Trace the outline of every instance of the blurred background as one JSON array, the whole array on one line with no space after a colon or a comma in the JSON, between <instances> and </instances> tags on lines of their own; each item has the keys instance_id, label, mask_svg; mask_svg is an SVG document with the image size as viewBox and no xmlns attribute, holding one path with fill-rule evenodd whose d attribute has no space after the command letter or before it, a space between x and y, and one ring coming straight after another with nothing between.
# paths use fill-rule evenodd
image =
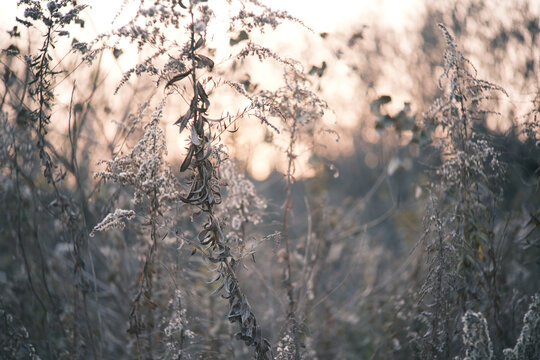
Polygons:
<instances>
[{"instance_id":1,"label":"blurred background","mask_svg":"<svg viewBox=\"0 0 540 360\"><path fill-rule=\"evenodd\" d=\"M300 60L306 71L316 75L310 79L331 110L326 117L327 124L340 132L340 142L327 140L325 154L334 160L337 156L350 156L357 152L354 144L355 138L371 144L380 143L381 134L376 131L369 104L381 95L392 95L392 102L385 106L389 113L398 113L408 102L412 113L423 113L438 94L437 82L428 80L436 79L442 72L442 50L444 45L436 24L442 23L451 28L463 51L482 77L502 86L510 95L501 106L503 111L514 117L489 118L487 125L492 130L506 131L529 111L523 104L531 103L536 96L538 52L534 45L537 39L535 23L540 11L540 4L533 0L516 3L508 1L481 2L477 1L457 1L443 5L420 1L370 1L362 2L340 1L333 2L299 1L272 1L270 6L287 11L304 22L307 28L290 23L263 34L252 34L252 40L262 43L284 56ZM275 168L283 170L283 159L276 150L264 144L264 131L259 125L243 124L251 129L235 139L236 146L231 150L256 180L265 180ZM93 1L83 14L86 27L72 31L77 41L86 42L125 24L137 12L138 2L108 1ZM97 81L99 85L108 88L116 88L125 72L148 55L127 44L119 44L116 54L103 53L99 69L88 69L88 84L82 79L76 79L81 90ZM104 102L99 111L106 111L108 120L102 124L105 138L110 141L116 131L112 118L123 116L127 104L142 103L147 95L146 85L138 81ZM232 11L216 1L216 19L208 40L223 69L231 67L229 56L243 41L231 45L227 19ZM235 72L238 79L265 88L277 87L281 80L280 67L252 62ZM185 139L178 136L172 123L166 125L171 160L182 157ZM17 11L16 2L3 4L1 28L4 33L12 28ZM86 68L67 55L71 44L71 40L59 44L54 50L59 59L66 59L58 66ZM57 111L67 108L72 81L67 80L58 85L60 96ZM313 167L308 165L311 150L306 150L300 163L297 176L313 175ZM363 151L366 164L372 168L387 161L371 151ZM22 37L36 43L41 39L36 32L22 33ZM220 100L223 107L240 100L225 96ZM405 140L412 135L407 130L402 134ZM10 40L5 36L2 45L6 47Z\"/></svg>"}]
</instances>

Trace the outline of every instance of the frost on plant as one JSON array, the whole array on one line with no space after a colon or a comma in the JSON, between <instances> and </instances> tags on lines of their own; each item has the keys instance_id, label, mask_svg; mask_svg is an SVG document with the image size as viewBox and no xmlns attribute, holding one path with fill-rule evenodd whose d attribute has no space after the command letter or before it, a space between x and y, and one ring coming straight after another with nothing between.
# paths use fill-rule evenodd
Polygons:
<instances>
[{"instance_id":1,"label":"frost on plant","mask_svg":"<svg viewBox=\"0 0 540 360\"><path fill-rule=\"evenodd\" d=\"M116 209L114 213L109 214L99 223L95 226L90 235L90 236L94 236L97 231L101 232L102 231L106 231L112 229L123 229L125 226L125 220L130 220L136 215L134 211L130 210Z\"/></svg>"},{"instance_id":2,"label":"frost on plant","mask_svg":"<svg viewBox=\"0 0 540 360\"><path fill-rule=\"evenodd\" d=\"M131 185L134 191L133 199L135 206L147 205L151 198L155 197L160 207L179 199L178 184L164 160L167 151L163 129L158 125L162 110L160 106L152 115L151 121L143 127L144 132L142 137L134 147L125 155L117 156L111 160L100 162L106 165L106 170L97 172L94 176L106 182L114 182L123 185Z\"/></svg>"},{"instance_id":3,"label":"frost on plant","mask_svg":"<svg viewBox=\"0 0 540 360\"><path fill-rule=\"evenodd\" d=\"M484 317L481 313L477 313L469 310L464 315L461 320L463 324L463 343L465 350L465 356L464 360L489 360L493 358L493 346L490 337L486 319Z\"/></svg>"},{"instance_id":4,"label":"frost on plant","mask_svg":"<svg viewBox=\"0 0 540 360\"><path fill-rule=\"evenodd\" d=\"M226 236L229 241L239 242L244 241L244 228L248 223L256 225L262 222L261 211L266 208L266 202L256 194L254 184L238 171L233 161L228 159L221 163L220 173L221 179L226 185L226 198L219 206L216 214L224 219L224 222L230 224L230 230Z\"/></svg>"},{"instance_id":5,"label":"frost on plant","mask_svg":"<svg viewBox=\"0 0 540 360\"><path fill-rule=\"evenodd\" d=\"M182 303L182 294L180 290L176 290L173 297L169 302L169 309L170 313L164 322L163 334L165 346L165 353L160 359L172 359L189 358L190 355L185 352L185 348L188 346L190 341L194 338L195 334L188 328L189 322L188 322L186 310Z\"/></svg>"},{"instance_id":6,"label":"frost on plant","mask_svg":"<svg viewBox=\"0 0 540 360\"><path fill-rule=\"evenodd\" d=\"M171 172L164 159L167 150L165 140L164 133L159 124L162 113L162 102L151 116L151 121L143 127L144 131L141 138L128 153L103 162L107 165L106 169L94 175L105 182L112 182L131 187L133 191L133 201L137 213L144 218L143 227L149 234L150 246L144 258L144 262L137 280L137 291L132 301L129 317L130 326L127 332L135 336L138 351L141 352L142 342L146 343L145 347L146 356L152 357L153 329L154 324L153 311L157 306L153 298L154 266L155 256L158 249L158 241L164 239L169 230L166 226L173 221L167 215L174 201L179 201L180 197L178 182ZM132 210L116 210L113 214L109 214L93 229L92 236L96 231L100 231L115 227L124 227L124 221L134 217L136 212Z\"/></svg>"},{"instance_id":7,"label":"frost on plant","mask_svg":"<svg viewBox=\"0 0 540 360\"><path fill-rule=\"evenodd\" d=\"M286 331L282 337L279 341L276 346L276 355L275 360L285 360L296 359L297 351L296 344L294 340L289 331Z\"/></svg>"},{"instance_id":8,"label":"frost on plant","mask_svg":"<svg viewBox=\"0 0 540 360\"><path fill-rule=\"evenodd\" d=\"M540 293L533 296L532 301L527 312L524 317L522 330L513 349L504 349L504 356L505 360L517 360L536 359L540 358Z\"/></svg>"},{"instance_id":9,"label":"frost on plant","mask_svg":"<svg viewBox=\"0 0 540 360\"><path fill-rule=\"evenodd\" d=\"M442 26L441 42L430 38L432 27L418 34L407 32L412 47L423 39L422 52L412 51L394 62L401 48L375 26L354 33L349 40L336 33L307 34L308 26L284 11L275 11L260 0L154 0L126 1L112 22L115 29L88 41L84 21L94 13L79 0L18 0L19 10L0 55L0 287L7 306L0 301L0 358L13 359L151 359L416 359L539 359L538 295L529 306L527 296L538 291L538 181L538 93L521 134L519 120L523 99L512 98L496 104L504 89L484 80L460 50L449 30ZM520 61L530 77L538 72L538 61L530 59L540 40L539 20L522 11L523 22L503 31L468 18L468 24L452 22L452 30L468 45L488 39L464 37L471 28L494 35L493 42L524 43L531 54L517 53L506 60L499 46L486 59ZM412 87L398 92L413 97L395 117L376 110L392 99L387 94L370 101L387 81ZM256 161L264 161L272 175L267 182L251 182L225 150L225 142L256 171ZM334 114L346 140L336 146L321 141ZM487 0L451 0L455 9L441 17L461 16L457 4L487 5ZM427 108L423 101L439 96L419 122L413 113ZM495 72L480 58L482 70L497 75L505 61L495 61ZM257 240L257 263L243 262ZM395 64L413 64L408 74L393 72ZM445 50L442 65L425 49ZM443 69L436 90L437 78L428 79L425 74ZM91 176L95 162L103 151L110 151ZM246 151L242 141L248 137L258 144ZM365 121L371 103L376 122ZM333 115L319 94L328 93ZM405 144L410 135L422 144ZM302 29L279 27L285 21ZM508 121L495 124L496 115ZM515 127L502 131L511 122Z\"/></svg>"},{"instance_id":10,"label":"frost on plant","mask_svg":"<svg viewBox=\"0 0 540 360\"><path fill-rule=\"evenodd\" d=\"M540 295L536 294L533 298L528 310L524 316L522 329L518 339L514 348L508 348L503 350L503 358L506 360L523 360L538 359L540 356ZM465 353L463 360L476 360L484 359L488 360L494 358L492 341L491 341L487 322L483 315L469 310L465 314L461 320L463 324L463 332L462 337Z\"/></svg>"},{"instance_id":11,"label":"frost on plant","mask_svg":"<svg viewBox=\"0 0 540 360\"><path fill-rule=\"evenodd\" d=\"M460 315L458 305L475 308L481 300L491 304L489 315L496 318L498 309L497 280L492 269L498 266L494 248L493 213L502 191L500 180L504 174L504 166L501 162L499 153L479 129L479 124L493 113L484 109L485 103L498 93L506 94L502 88L477 78L475 69L457 48L454 38L443 25L439 25L445 37L444 71L439 80L439 86L445 94L436 100L424 117L425 128L432 132L433 146L441 156L440 163L431 174L435 180L430 185L430 205L427 210L424 239L426 244L428 272L420 295L425 299L426 306L433 307L428 318L422 317L427 325L426 335L421 341L426 357L449 356L452 342L456 342L453 329L457 325L452 319ZM480 299L481 288L488 288L491 296ZM429 306L429 300L435 302Z\"/></svg>"},{"instance_id":12,"label":"frost on plant","mask_svg":"<svg viewBox=\"0 0 540 360\"><path fill-rule=\"evenodd\" d=\"M244 29L251 30L257 28L261 29L262 32L266 26L270 26L274 30L285 20L297 23L305 27L307 26L300 20L292 16L285 11L274 10L257 0L248 0L248 3L254 4L256 9L252 10L249 10L245 7L235 16L231 18L231 29L234 29L238 22Z\"/></svg>"}]
</instances>

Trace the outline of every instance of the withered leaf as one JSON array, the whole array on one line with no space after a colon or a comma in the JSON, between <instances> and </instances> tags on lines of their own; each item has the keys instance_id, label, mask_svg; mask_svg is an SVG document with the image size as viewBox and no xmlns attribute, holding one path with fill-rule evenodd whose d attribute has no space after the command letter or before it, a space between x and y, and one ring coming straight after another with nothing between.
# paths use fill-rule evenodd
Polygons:
<instances>
[{"instance_id":1,"label":"withered leaf","mask_svg":"<svg viewBox=\"0 0 540 360\"><path fill-rule=\"evenodd\" d=\"M192 117L193 113L191 107L190 107L186 113L177 120L174 124L175 125L180 125L179 133L181 133L187 125L188 122L191 117Z\"/></svg>"},{"instance_id":2,"label":"withered leaf","mask_svg":"<svg viewBox=\"0 0 540 360\"><path fill-rule=\"evenodd\" d=\"M216 277L209 282L207 283L210 284L215 283L217 281L221 278L221 274L219 272Z\"/></svg>"},{"instance_id":3,"label":"withered leaf","mask_svg":"<svg viewBox=\"0 0 540 360\"><path fill-rule=\"evenodd\" d=\"M115 47L113 50L113 57L114 55L115 59L118 59L123 53L124 52L120 49Z\"/></svg>"},{"instance_id":4,"label":"withered leaf","mask_svg":"<svg viewBox=\"0 0 540 360\"><path fill-rule=\"evenodd\" d=\"M6 49L5 49L1 51L5 53L9 56L14 56L20 54L20 51L18 47L12 44Z\"/></svg>"},{"instance_id":5,"label":"withered leaf","mask_svg":"<svg viewBox=\"0 0 540 360\"><path fill-rule=\"evenodd\" d=\"M204 113L204 111L208 110L209 106L210 106L210 102L206 93L203 86L199 83L201 82L197 82L197 91L201 100L203 103L203 108L201 109Z\"/></svg>"},{"instance_id":6,"label":"withered leaf","mask_svg":"<svg viewBox=\"0 0 540 360\"><path fill-rule=\"evenodd\" d=\"M315 75L315 73L318 77L322 77L327 67L327 63L324 61L323 61L321 66L320 67L314 66L313 65L309 72L310 75Z\"/></svg>"},{"instance_id":7,"label":"withered leaf","mask_svg":"<svg viewBox=\"0 0 540 360\"><path fill-rule=\"evenodd\" d=\"M204 120L201 115L200 117L199 115L199 121L196 121L194 125L195 129L197 134L203 136L204 134L203 130L204 124Z\"/></svg>"},{"instance_id":8,"label":"withered leaf","mask_svg":"<svg viewBox=\"0 0 540 360\"><path fill-rule=\"evenodd\" d=\"M180 170L180 172L186 171L191 162L192 157L195 149L196 148L192 145L189 149L187 154L186 157L181 165Z\"/></svg>"},{"instance_id":9,"label":"withered leaf","mask_svg":"<svg viewBox=\"0 0 540 360\"><path fill-rule=\"evenodd\" d=\"M247 40L249 37L247 32L243 30L238 34L237 38L231 38L229 43L232 46L237 44L244 40Z\"/></svg>"},{"instance_id":10,"label":"withered leaf","mask_svg":"<svg viewBox=\"0 0 540 360\"><path fill-rule=\"evenodd\" d=\"M166 88L178 81L182 80L190 74L192 70L190 69L180 74L176 75L168 81L165 87Z\"/></svg>"},{"instance_id":11,"label":"withered leaf","mask_svg":"<svg viewBox=\"0 0 540 360\"><path fill-rule=\"evenodd\" d=\"M200 48L202 45L203 47L204 42L204 38L202 37L200 37L194 46L194 50L196 50Z\"/></svg>"},{"instance_id":12,"label":"withered leaf","mask_svg":"<svg viewBox=\"0 0 540 360\"><path fill-rule=\"evenodd\" d=\"M224 283L221 283L219 287L211 293L211 295L215 295L215 294L219 293L220 290L224 287Z\"/></svg>"},{"instance_id":13,"label":"withered leaf","mask_svg":"<svg viewBox=\"0 0 540 360\"><path fill-rule=\"evenodd\" d=\"M202 143L200 141L198 135L196 131L195 126L192 126L191 133L191 141L193 145L198 146Z\"/></svg>"},{"instance_id":14,"label":"withered leaf","mask_svg":"<svg viewBox=\"0 0 540 360\"><path fill-rule=\"evenodd\" d=\"M392 100L391 96L387 95L382 95L377 99L371 102L370 105L370 109L373 114L378 116L382 114L380 112L380 107L392 101Z\"/></svg>"},{"instance_id":15,"label":"withered leaf","mask_svg":"<svg viewBox=\"0 0 540 360\"><path fill-rule=\"evenodd\" d=\"M195 58L201 67L208 67L210 71L212 71L214 66L214 61L211 59L203 55L197 54L196 53Z\"/></svg>"}]
</instances>

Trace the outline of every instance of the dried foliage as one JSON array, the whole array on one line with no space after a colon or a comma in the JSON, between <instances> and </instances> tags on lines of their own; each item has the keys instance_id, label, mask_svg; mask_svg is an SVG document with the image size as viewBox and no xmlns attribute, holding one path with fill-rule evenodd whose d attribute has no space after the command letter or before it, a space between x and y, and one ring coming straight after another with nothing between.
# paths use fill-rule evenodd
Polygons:
<instances>
[{"instance_id":1,"label":"dried foliage","mask_svg":"<svg viewBox=\"0 0 540 360\"><path fill-rule=\"evenodd\" d=\"M393 96L365 92L367 127L349 130L357 154L350 158L331 155L336 127L330 125L331 112L321 93L336 64L351 53L336 51L335 57L305 66L311 59L296 60L264 44L264 35L278 35L283 22L314 37L311 29L299 19L256 0L211 2L202 0L141 0L132 18L120 23L123 9L115 16L114 29L85 42L74 38L85 24L87 5L75 0L19 0L19 13L0 58L3 91L0 104L0 259L0 357L8 359L341 359L537 359L540 355L539 205L538 88L519 122L499 105L514 95L481 78L450 31L442 24L442 72L438 80L423 74L419 91L429 99L431 83L440 89L432 105L406 103L394 114L390 109ZM277 170L262 182L253 182L235 155L243 148L236 136L262 128L263 144ZM280 84L269 89L249 73L262 64L281 73ZM370 36L364 27L342 42L326 32L320 38L353 50ZM132 50L141 55L128 60L113 88L106 82L111 60L117 65ZM536 44L539 25L531 20L520 44ZM515 125L506 133L488 128L488 122L505 117ZM338 88L341 100L358 96L354 89ZM531 59L524 75L527 84L538 65ZM367 128L376 141L364 142L359 134ZM226 32L229 37L223 45L218 32ZM369 76L359 78L375 88ZM393 67L389 59L380 66ZM428 108L420 117L414 112Z\"/></svg>"},{"instance_id":2,"label":"dried foliage","mask_svg":"<svg viewBox=\"0 0 540 360\"><path fill-rule=\"evenodd\" d=\"M444 71L438 83L444 91L444 97L437 99L424 118L427 128L431 129L434 145L444 157L434 174L440 180L435 183L432 191L433 207L428 212L427 231L426 235L429 273L421 293L422 298L429 295L429 301L434 310L429 312L425 351L432 358L449 358L454 326L451 321L458 306L467 308L476 307L478 303L487 304L493 301L489 307L494 315L500 311L496 294L498 285L496 275L498 268L493 231L493 211L502 190L495 181L504 176L504 168L499 161L499 155L477 129L477 123L489 112L481 108L483 103L490 98L490 92L503 90L493 84L476 78L474 69L457 48L455 41L445 27L441 25L447 44L444 60ZM443 134L439 139L436 134L437 130Z\"/></svg>"}]
</instances>

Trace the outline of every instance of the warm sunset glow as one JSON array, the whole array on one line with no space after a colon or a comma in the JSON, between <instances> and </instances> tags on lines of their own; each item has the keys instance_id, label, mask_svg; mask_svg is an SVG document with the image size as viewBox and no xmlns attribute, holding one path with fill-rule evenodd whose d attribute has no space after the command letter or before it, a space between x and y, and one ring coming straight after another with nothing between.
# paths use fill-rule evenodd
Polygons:
<instances>
[{"instance_id":1,"label":"warm sunset glow","mask_svg":"<svg viewBox=\"0 0 540 360\"><path fill-rule=\"evenodd\" d=\"M335 55L339 51L348 52L347 48L332 48L315 34L325 32L336 38L353 29L359 29L367 23L366 32L375 17L377 26L405 32L414 30L419 25L414 21L424 12L424 3L420 0L347 1L275 0L266 2L272 7L282 9L301 19L314 33L309 32L296 24L285 24L274 32L253 35L254 39L291 57L301 59L307 71L312 64L319 65L324 61L329 65L325 75L320 81L321 95L328 102L330 109L325 117L328 126L341 131L339 142L331 141L332 135L326 136L322 145L330 158L353 153L353 138L359 134L367 142L375 144L381 140L380 134L371 126L358 128L372 119L358 116L366 108L359 108L369 102L368 95L349 90L358 88L359 78L351 75L350 64ZM253 118L242 122L247 131L233 137L224 134L224 141L229 144L231 154L246 162L251 175L260 180L265 179L276 167L282 172L284 165L277 160L263 161L270 153L267 144L262 144L266 132ZM88 41L128 22L138 9L139 1L95 0L84 13L87 23L84 31L75 30L75 34L80 40ZM378 80L376 94L392 94L393 101L385 107L391 113L397 113L404 103L412 100L410 90L416 87L413 79L403 72L407 59L394 58L392 67L385 68L385 75ZM232 12L223 1L210 0L216 17L208 34L209 47L215 48L216 69L225 69L232 64L229 56L238 50L229 46L228 18ZM122 78L123 72L132 67L147 54L138 54L136 49L121 41L117 46L124 52L117 60L107 51L101 60L105 71L100 75L107 87L115 88ZM166 110L167 116L163 122L169 146L168 157L171 162L179 162L185 154L187 134L178 135L178 128L172 124L180 112L185 111L187 104L170 102ZM283 83L280 67L251 61L244 65L251 76L251 81L269 89L277 88ZM218 87L219 95L215 97L214 108L218 110L215 117L220 116L220 109L241 111L247 102L232 92L223 92ZM129 101L145 102L146 98L131 99L131 90L121 89L117 95L106 100L106 106L115 114L121 117L121 106ZM307 161L310 152L317 149L297 149L305 155L297 159L296 174L299 178L309 176L313 173ZM68 80L58 87L60 111L67 111L72 87ZM503 131L512 124L507 120L493 117L488 119L489 128ZM118 129L117 122L108 121L103 124L106 139L111 140ZM17 10L14 2L10 2L3 10L1 17L12 20ZM414 56L413 44L405 36L399 43L403 52ZM60 58L69 50L69 42L55 48ZM58 133L66 133L67 121L56 122ZM3 21L0 29L8 30L8 21ZM368 163L375 166L372 156L367 155Z\"/></svg>"},{"instance_id":2,"label":"warm sunset glow","mask_svg":"<svg viewBox=\"0 0 540 360\"><path fill-rule=\"evenodd\" d=\"M274 148L268 144L261 144L255 148L249 161L248 169L250 173L256 180L261 181L266 179L271 173L274 168L276 159L276 152Z\"/></svg>"},{"instance_id":3,"label":"warm sunset glow","mask_svg":"<svg viewBox=\"0 0 540 360\"><path fill-rule=\"evenodd\" d=\"M323 32L343 32L367 22L374 14L381 13L386 15L379 20L387 26L400 27L410 23L412 10L420 4L420 0L404 1L391 0L366 2L341 0L335 2L298 0L294 1L276 0L268 3L272 7L285 10L299 18L316 33ZM330 104L331 111L326 118L332 119L329 125L345 129L355 129L361 120L357 116L354 97L342 96L344 89L354 88L357 80L349 75L349 67L344 61L330 62L327 78L331 81L324 79L323 97ZM77 35L81 41L89 41L99 34L106 33L124 24L132 18L139 6L138 1L105 0L95 0L85 12L87 23L85 32L77 31ZM267 46L276 48L294 58L302 58L308 51L313 62L320 63L332 56L320 41L318 44L304 42L309 33L297 25L285 24L284 29L278 29L274 36L266 34L260 40ZM246 159L244 151L230 150L239 155L241 159L248 162L248 168L252 176L259 180L264 180L278 165L281 172L284 166L274 159L268 160L272 153L268 146L260 143L264 133L255 120L244 122L245 126L253 128L236 139L234 147L252 148L252 155ZM222 11L215 11L216 19L208 36L211 46L215 46L218 67L227 65L230 53L235 51L229 47L228 22L228 16L226 4L220 1L211 1L213 9L219 9L222 5ZM144 54L137 54L136 49L126 45L118 44L124 54L117 59L106 53L102 59L104 68L108 69L105 80L110 87L116 87L122 76L122 72L132 67ZM281 74L278 68L273 69L267 65L253 64L252 81L260 83L267 88L274 88L281 85ZM178 136L178 129L170 123L164 123L169 145L169 161L179 161L185 155L186 135ZM343 130L340 142L326 141L324 145L330 154L349 153L353 152L351 133ZM296 177L301 178L313 174L308 162L310 149L298 149L303 155L296 160ZM127 91L123 89L107 105L114 111L118 111L114 105L126 102ZM224 95L215 105L221 104L224 109L230 109L232 103L238 103L238 96ZM118 128L115 122L105 122L103 126L107 139L112 139ZM65 109L69 103L70 85L67 81L62 92L65 96L59 98ZM364 136L372 143L378 142L378 135L372 129L364 130ZM14 2L1 14L7 19L12 19L16 11ZM58 125L60 133L67 129L67 123ZM185 109L185 105L173 106L178 111ZM285 30L288 40L285 45L282 40ZM65 49L57 48L58 52L67 51L67 43ZM174 111L169 111L172 117L176 116ZM241 109L241 105L234 108Z\"/></svg>"}]
</instances>

